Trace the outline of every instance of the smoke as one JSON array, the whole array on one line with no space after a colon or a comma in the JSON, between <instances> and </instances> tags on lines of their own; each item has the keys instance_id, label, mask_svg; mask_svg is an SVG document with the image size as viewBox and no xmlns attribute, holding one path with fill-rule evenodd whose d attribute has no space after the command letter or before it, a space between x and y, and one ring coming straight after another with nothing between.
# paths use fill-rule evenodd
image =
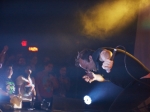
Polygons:
<instances>
[{"instance_id":1,"label":"smoke","mask_svg":"<svg viewBox=\"0 0 150 112\"><path fill-rule=\"evenodd\" d=\"M149 0L128 0L109 0L95 6L84 12L80 12L81 22L83 28L82 33L83 34L89 37L93 37L104 38L115 34L121 31L125 28L132 22L136 19L139 9L139 5L141 5L140 8L141 8L145 7Z\"/></svg>"}]
</instances>

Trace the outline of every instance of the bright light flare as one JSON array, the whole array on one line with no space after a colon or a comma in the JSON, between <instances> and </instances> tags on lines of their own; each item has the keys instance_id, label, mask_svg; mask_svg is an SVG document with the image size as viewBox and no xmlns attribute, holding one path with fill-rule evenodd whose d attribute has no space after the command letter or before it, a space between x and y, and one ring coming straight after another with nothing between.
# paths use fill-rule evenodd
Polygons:
<instances>
[{"instance_id":1,"label":"bright light flare","mask_svg":"<svg viewBox=\"0 0 150 112\"><path fill-rule=\"evenodd\" d=\"M38 48L36 47L29 47L28 50L33 52L37 52L38 50Z\"/></svg>"},{"instance_id":2,"label":"bright light flare","mask_svg":"<svg viewBox=\"0 0 150 112\"><path fill-rule=\"evenodd\" d=\"M84 102L88 105L90 105L92 102L92 98L91 100L90 96L86 95L85 97L84 95Z\"/></svg>"}]
</instances>

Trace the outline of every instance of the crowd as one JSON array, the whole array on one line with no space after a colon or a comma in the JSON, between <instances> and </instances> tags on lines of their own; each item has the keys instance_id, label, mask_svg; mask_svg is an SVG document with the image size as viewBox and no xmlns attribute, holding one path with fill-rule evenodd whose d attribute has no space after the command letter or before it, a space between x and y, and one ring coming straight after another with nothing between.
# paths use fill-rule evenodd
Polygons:
<instances>
[{"instance_id":1,"label":"crowd","mask_svg":"<svg viewBox=\"0 0 150 112\"><path fill-rule=\"evenodd\" d=\"M10 102L10 98L15 95L21 96L22 100L24 103L24 105L28 105L28 102L35 100L40 103L44 98L47 101L52 101L52 99L54 95L60 97L66 97L70 87L70 80L68 76L67 75L67 66L64 64L56 70L54 65L50 58L51 57L45 56L45 58L39 60L38 56L35 55L31 56L26 56L22 53L18 53L8 56L9 55L6 56L8 50L8 46L4 46L4 48L0 54L0 101L3 102ZM43 60L42 62L40 61Z\"/></svg>"}]
</instances>

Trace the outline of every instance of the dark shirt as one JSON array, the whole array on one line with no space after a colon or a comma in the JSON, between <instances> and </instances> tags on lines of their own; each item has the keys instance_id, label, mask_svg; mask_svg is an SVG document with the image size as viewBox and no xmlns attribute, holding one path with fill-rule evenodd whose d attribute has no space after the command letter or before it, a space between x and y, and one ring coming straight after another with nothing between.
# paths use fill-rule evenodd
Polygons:
<instances>
[{"instance_id":1,"label":"dark shirt","mask_svg":"<svg viewBox=\"0 0 150 112\"><path fill-rule=\"evenodd\" d=\"M9 94L10 94L10 95L15 93L15 85L13 81L12 80L12 79L5 77L7 76L2 75L0 78L0 88Z\"/></svg>"},{"instance_id":2,"label":"dark shirt","mask_svg":"<svg viewBox=\"0 0 150 112\"><path fill-rule=\"evenodd\" d=\"M106 70L102 69L102 63L104 63L99 61L99 56L100 52L104 49L102 48L101 48L97 50L93 53L93 59L96 64L97 69L98 73L102 75L105 79L109 80L113 83L119 86L124 88L130 83L136 80L138 80L143 81L140 78L148 74L149 72L150 71L146 70L144 66L142 66L142 63L138 62L135 57L128 53L122 50L117 49L117 51L113 61L114 61L114 63L110 73L107 73ZM111 49L107 49L110 50L113 52L113 50Z\"/></svg>"},{"instance_id":3,"label":"dark shirt","mask_svg":"<svg viewBox=\"0 0 150 112\"><path fill-rule=\"evenodd\" d=\"M10 79L3 75L1 75L0 80L0 87L2 90L6 92L10 95L14 94L15 92L15 85L13 81L11 80L13 79ZM8 96L1 95L0 100L0 101L5 102L5 101L8 102L10 101L10 97Z\"/></svg>"},{"instance_id":4,"label":"dark shirt","mask_svg":"<svg viewBox=\"0 0 150 112\"><path fill-rule=\"evenodd\" d=\"M58 83L55 77L50 73L48 73L44 71L41 71L43 72L39 72L37 75L36 82L36 87L38 88L39 94L42 98L52 98L54 89L57 88L58 84Z\"/></svg>"}]
</instances>

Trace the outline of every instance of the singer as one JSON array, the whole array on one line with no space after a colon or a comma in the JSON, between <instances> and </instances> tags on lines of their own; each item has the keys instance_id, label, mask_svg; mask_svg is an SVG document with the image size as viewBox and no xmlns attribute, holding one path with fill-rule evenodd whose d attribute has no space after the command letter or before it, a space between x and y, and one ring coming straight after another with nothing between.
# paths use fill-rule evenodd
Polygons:
<instances>
[{"instance_id":1,"label":"singer","mask_svg":"<svg viewBox=\"0 0 150 112\"><path fill-rule=\"evenodd\" d=\"M94 51L90 49L86 49L78 53L75 65L80 67L84 69L86 71L86 75L83 76L83 79L87 82L92 83L90 82L96 81L103 82L108 80L124 89L118 96L112 104L109 109L111 111L130 111L136 107L150 96L150 72L139 60L129 53L125 51L120 49L104 48L99 48L98 50Z\"/></svg>"}]
</instances>

